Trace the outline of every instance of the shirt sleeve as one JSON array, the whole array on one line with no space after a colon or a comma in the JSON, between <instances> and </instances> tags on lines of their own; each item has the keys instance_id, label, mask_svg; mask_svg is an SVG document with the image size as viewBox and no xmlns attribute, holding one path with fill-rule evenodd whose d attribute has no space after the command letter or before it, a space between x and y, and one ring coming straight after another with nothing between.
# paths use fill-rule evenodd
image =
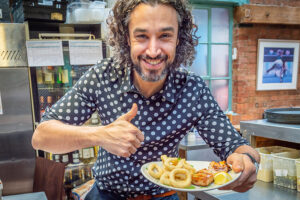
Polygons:
<instances>
[{"instance_id":1,"label":"shirt sleeve","mask_svg":"<svg viewBox=\"0 0 300 200\"><path fill-rule=\"evenodd\" d=\"M210 92L209 88L206 85L200 92L200 98L197 107L198 115L200 120L197 123L195 128L197 129L200 135L203 139L214 151L222 160L226 160L229 155L234 152L236 148L242 145L249 145L246 139L241 136L235 129L232 125L227 117L220 108L219 106ZM201 84L205 85L204 82Z\"/></svg>"},{"instance_id":2,"label":"shirt sleeve","mask_svg":"<svg viewBox=\"0 0 300 200\"><path fill-rule=\"evenodd\" d=\"M53 119L61 121L67 124L76 125L81 125L90 118L93 113L96 109L96 104L95 106L97 92L97 88L101 86L98 85L100 84L95 72L94 67L91 67L78 81L67 93L50 108L47 108L43 116L41 122Z\"/></svg>"}]
</instances>

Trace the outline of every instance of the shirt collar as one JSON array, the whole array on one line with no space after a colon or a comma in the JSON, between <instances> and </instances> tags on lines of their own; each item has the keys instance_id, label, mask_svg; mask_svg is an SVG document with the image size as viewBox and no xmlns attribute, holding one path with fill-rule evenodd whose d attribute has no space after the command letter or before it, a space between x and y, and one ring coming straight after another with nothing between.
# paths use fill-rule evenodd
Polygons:
<instances>
[{"instance_id":1,"label":"shirt collar","mask_svg":"<svg viewBox=\"0 0 300 200\"><path fill-rule=\"evenodd\" d=\"M129 67L125 67L124 69L125 71L125 75L121 80L120 93L125 93L131 91L132 91L133 88L135 88L131 77L131 71Z\"/></svg>"},{"instance_id":2,"label":"shirt collar","mask_svg":"<svg viewBox=\"0 0 300 200\"><path fill-rule=\"evenodd\" d=\"M176 89L175 91L175 74L172 72L169 73L163 88L162 94L162 98L172 103L175 103L176 99L175 98Z\"/></svg>"},{"instance_id":3,"label":"shirt collar","mask_svg":"<svg viewBox=\"0 0 300 200\"><path fill-rule=\"evenodd\" d=\"M175 95L176 91L174 91L175 80L175 76L174 73L170 72L167 76L167 78L162 89L157 93L151 97L149 98L152 100L154 100L161 96L163 99L168 101L172 103L175 103ZM122 80L120 88L120 93L133 92L140 93L133 84L132 71L129 67L126 67L125 70L125 75L123 79Z\"/></svg>"}]
</instances>

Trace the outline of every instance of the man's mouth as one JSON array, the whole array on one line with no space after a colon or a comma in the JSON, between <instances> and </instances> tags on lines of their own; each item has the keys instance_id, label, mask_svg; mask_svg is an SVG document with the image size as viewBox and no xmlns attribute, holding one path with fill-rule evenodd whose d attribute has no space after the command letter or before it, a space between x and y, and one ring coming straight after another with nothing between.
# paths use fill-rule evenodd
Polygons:
<instances>
[{"instance_id":1,"label":"man's mouth","mask_svg":"<svg viewBox=\"0 0 300 200\"><path fill-rule=\"evenodd\" d=\"M156 65L159 64L165 60L162 59L150 59L152 60L146 59L142 59L147 63L152 65Z\"/></svg>"},{"instance_id":2,"label":"man's mouth","mask_svg":"<svg viewBox=\"0 0 300 200\"><path fill-rule=\"evenodd\" d=\"M160 55L154 58L150 58L149 56L141 56L140 59L144 61L146 63L154 66L158 65L167 60L167 56L164 56Z\"/></svg>"}]
</instances>

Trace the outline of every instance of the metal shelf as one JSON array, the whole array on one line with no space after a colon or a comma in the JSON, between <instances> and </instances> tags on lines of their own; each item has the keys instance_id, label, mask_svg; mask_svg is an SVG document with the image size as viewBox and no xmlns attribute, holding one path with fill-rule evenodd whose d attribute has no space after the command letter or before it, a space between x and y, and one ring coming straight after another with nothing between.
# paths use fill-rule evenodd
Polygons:
<instances>
[{"instance_id":1,"label":"metal shelf","mask_svg":"<svg viewBox=\"0 0 300 200\"><path fill-rule=\"evenodd\" d=\"M240 128L242 135L248 139L251 143L251 137L254 136L258 136L262 137L267 138L284 141L295 143L300 143L300 124L289 124L277 123L269 122L265 119L260 120L246 121L241 121L240 124Z\"/></svg>"}]
</instances>

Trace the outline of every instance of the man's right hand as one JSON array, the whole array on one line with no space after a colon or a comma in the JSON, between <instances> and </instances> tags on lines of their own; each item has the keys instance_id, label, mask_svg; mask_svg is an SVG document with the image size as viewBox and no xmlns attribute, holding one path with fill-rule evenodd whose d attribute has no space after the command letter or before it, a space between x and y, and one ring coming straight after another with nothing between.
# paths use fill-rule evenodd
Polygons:
<instances>
[{"instance_id":1,"label":"man's right hand","mask_svg":"<svg viewBox=\"0 0 300 200\"><path fill-rule=\"evenodd\" d=\"M141 142L144 141L144 136L140 130L130 122L136 116L138 109L137 105L133 103L131 110L125 114L121 116L116 120L110 124L103 127L104 131L100 138L101 142L100 146L109 152L118 156L128 157L132 154L134 154L141 145Z\"/></svg>"}]
</instances>

